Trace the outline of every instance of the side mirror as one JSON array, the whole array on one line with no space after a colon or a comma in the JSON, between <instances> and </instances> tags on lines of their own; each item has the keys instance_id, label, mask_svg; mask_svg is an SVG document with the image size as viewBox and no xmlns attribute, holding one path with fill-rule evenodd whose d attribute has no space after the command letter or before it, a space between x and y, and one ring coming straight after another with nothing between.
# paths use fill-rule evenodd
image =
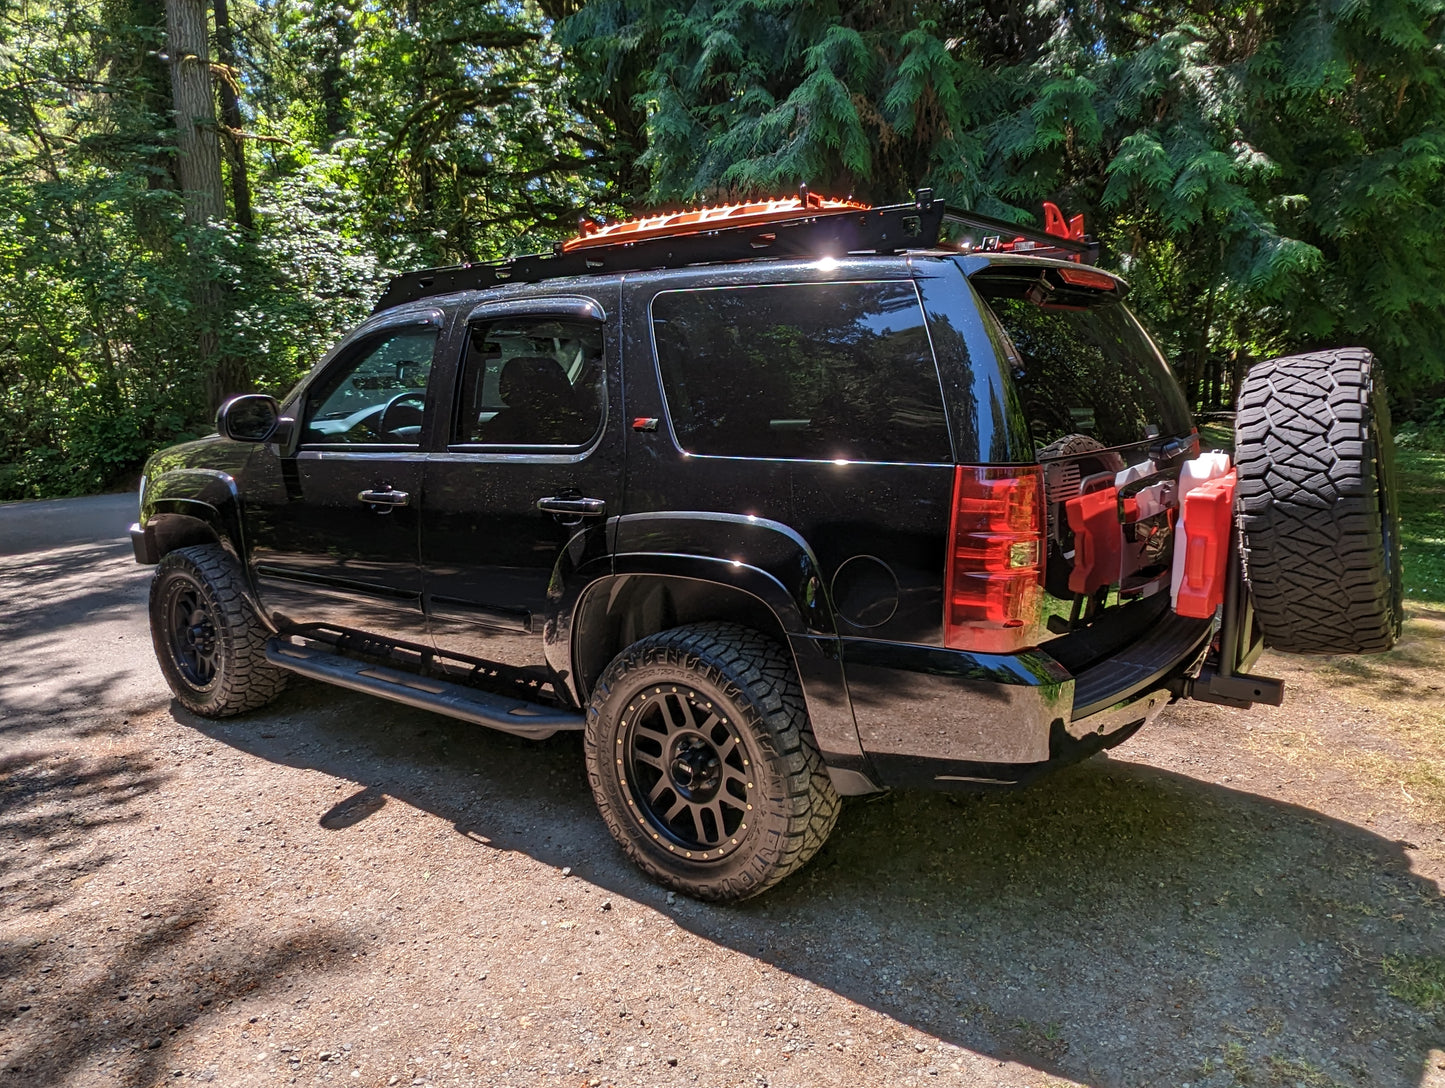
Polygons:
<instances>
[{"instance_id":1,"label":"side mirror","mask_svg":"<svg viewBox=\"0 0 1445 1088\"><path fill-rule=\"evenodd\" d=\"M231 398L220 407L217 417L217 429L222 436L237 441L255 443L264 442L271 438L277 427L279 416L279 406L276 400L268 395L250 394Z\"/></svg>"}]
</instances>

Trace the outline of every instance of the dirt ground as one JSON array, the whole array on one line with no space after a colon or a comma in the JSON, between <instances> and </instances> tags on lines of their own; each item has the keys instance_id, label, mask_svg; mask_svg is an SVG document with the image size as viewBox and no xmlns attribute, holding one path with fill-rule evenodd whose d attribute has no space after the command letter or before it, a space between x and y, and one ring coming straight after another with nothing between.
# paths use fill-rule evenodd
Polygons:
<instances>
[{"instance_id":1,"label":"dirt ground","mask_svg":"<svg viewBox=\"0 0 1445 1088\"><path fill-rule=\"evenodd\" d=\"M143 604L147 576L113 538L0 557L0 839L0 1086L214 1084L685 1086L894 1085L1445 1086L1445 822L1432 779L1445 614L1417 610L1395 679L1267 657L1260 667L1290 681L1287 707L1248 713L1182 704L1122 748L1017 793L954 796L904 792L849 804L830 843L804 872L763 898L736 907L710 907L662 892L628 867L593 811L575 736L533 744L337 690L300 682L269 710L219 725L174 708L150 659Z\"/></svg>"}]
</instances>

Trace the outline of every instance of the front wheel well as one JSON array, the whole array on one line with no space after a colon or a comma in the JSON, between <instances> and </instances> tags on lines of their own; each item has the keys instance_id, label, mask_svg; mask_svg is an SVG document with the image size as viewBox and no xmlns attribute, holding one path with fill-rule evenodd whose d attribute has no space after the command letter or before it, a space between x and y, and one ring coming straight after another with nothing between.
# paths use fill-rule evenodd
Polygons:
<instances>
[{"instance_id":1,"label":"front wheel well","mask_svg":"<svg viewBox=\"0 0 1445 1088\"><path fill-rule=\"evenodd\" d=\"M786 631L776 614L763 600L743 590L705 580L669 575L620 575L603 580L592 587L575 612L573 636L575 677L582 704L586 703L603 671L620 652L644 638L676 627L705 622L727 622L750 628L777 642L791 658Z\"/></svg>"},{"instance_id":2,"label":"front wheel well","mask_svg":"<svg viewBox=\"0 0 1445 1088\"><path fill-rule=\"evenodd\" d=\"M156 547L156 555L161 557L180 548L198 545L222 543L215 529L206 521L192 516L175 513L158 513L151 516L145 526L147 533L152 534Z\"/></svg>"}]
</instances>

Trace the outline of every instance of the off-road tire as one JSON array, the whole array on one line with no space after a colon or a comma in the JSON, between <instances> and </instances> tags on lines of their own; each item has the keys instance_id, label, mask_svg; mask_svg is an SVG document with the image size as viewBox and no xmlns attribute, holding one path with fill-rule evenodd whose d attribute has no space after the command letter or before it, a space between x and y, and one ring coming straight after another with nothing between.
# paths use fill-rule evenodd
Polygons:
<instances>
[{"instance_id":1,"label":"off-road tire","mask_svg":"<svg viewBox=\"0 0 1445 1088\"><path fill-rule=\"evenodd\" d=\"M1236 414L1235 459L1238 471L1237 510L1240 522L1246 578L1266 644L1280 651L1305 654L1367 653L1388 650L1399 636L1403 616L1398 524L1389 413L1377 362L1366 348L1343 348L1275 359L1253 367L1242 386Z\"/></svg>"},{"instance_id":2,"label":"off-road tire","mask_svg":"<svg viewBox=\"0 0 1445 1088\"><path fill-rule=\"evenodd\" d=\"M225 718L262 707L276 698L285 687L289 673L266 662L265 647L269 632L251 607L243 589L242 572L234 559L219 544L182 547L163 556L151 584L149 606L152 641L160 668L176 699L190 711L208 718ZM197 613L204 613L201 623L209 624L208 645L212 646L209 679L196 676L197 669L178 652L170 623L173 608L179 595L197 604Z\"/></svg>"},{"instance_id":3,"label":"off-road tire","mask_svg":"<svg viewBox=\"0 0 1445 1088\"><path fill-rule=\"evenodd\" d=\"M589 780L600 814L625 853L660 884L700 899L731 902L759 894L802 867L822 847L837 820L841 804L811 734L803 695L789 657L773 640L742 626L709 623L676 628L644 638L626 649L604 671L588 707L585 746ZM689 708L721 719L713 728L715 737L730 732L743 756L733 763L747 772L746 803L741 826L725 837L715 853L670 834L645 796L646 765L631 773L634 736L649 744L654 738L642 730L649 713L660 723L668 705L676 719ZM682 803L675 785L664 787L662 798ZM660 762L670 764L664 748ZM669 773L658 766L659 779Z\"/></svg>"}]
</instances>

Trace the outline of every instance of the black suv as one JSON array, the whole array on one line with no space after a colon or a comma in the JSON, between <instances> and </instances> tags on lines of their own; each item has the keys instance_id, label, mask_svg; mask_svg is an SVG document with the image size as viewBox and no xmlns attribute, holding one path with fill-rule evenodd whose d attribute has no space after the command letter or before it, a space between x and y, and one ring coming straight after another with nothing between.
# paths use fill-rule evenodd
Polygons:
<instances>
[{"instance_id":1,"label":"black suv","mask_svg":"<svg viewBox=\"0 0 1445 1088\"><path fill-rule=\"evenodd\" d=\"M398 276L376 310L283 400L243 395L221 408L216 436L155 454L146 469L133 541L139 562L158 565L149 600L155 652L180 704L217 718L262 707L294 672L530 738L583 730L590 783L603 818L629 857L662 883L704 899L756 895L805 863L829 836L844 796L898 786L1010 785L1122 741L1178 697L1242 706L1282 699L1281 683L1246 672L1264 643L1299 652L1369 651L1391 646L1400 621L1399 559L1389 485L1388 420L1368 352L1353 349L1275 360L1254 370L1240 400L1235 458L1204 456L1181 389L1155 345L1122 303L1124 282L1083 262L1091 243L1051 207L1046 233L949 211L924 191L913 203L874 209L811 197L596 227L552 254Z\"/></svg>"}]
</instances>

